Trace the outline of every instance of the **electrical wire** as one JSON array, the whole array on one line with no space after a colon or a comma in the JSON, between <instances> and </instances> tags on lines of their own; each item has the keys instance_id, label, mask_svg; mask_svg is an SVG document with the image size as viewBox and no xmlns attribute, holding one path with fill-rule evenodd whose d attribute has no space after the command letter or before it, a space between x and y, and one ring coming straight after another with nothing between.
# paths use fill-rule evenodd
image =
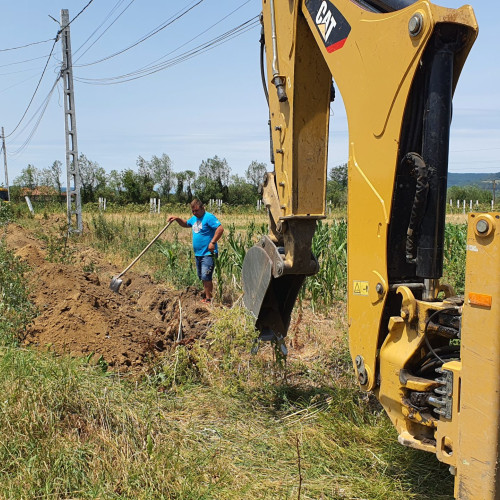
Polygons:
<instances>
[{"instance_id":1,"label":"electrical wire","mask_svg":"<svg viewBox=\"0 0 500 500\"><path fill-rule=\"evenodd\" d=\"M98 79L82 78L74 78L81 83L96 85L108 85L124 83L148 76L171 67L201 54L233 39L245 33L259 24L258 16L255 17L228 31L212 39L160 64L147 67L125 74L117 76Z\"/></svg>"},{"instance_id":2,"label":"electrical wire","mask_svg":"<svg viewBox=\"0 0 500 500\"><path fill-rule=\"evenodd\" d=\"M20 132L21 133L36 119L35 123L24 142L19 146L19 148L9 153L9 156L17 156L23 152L27 147L31 141L38 128L45 113L54 91L61 77L62 76L58 75L48 94L42 102L42 103L33 115Z\"/></svg>"},{"instance_id":3,"label":"electrical wire","mask_svg":"<svg viewBox=\"0 0 500 500\"><path fill-rule=\"evenodd\" d=\"M92 3L95 0L89 0L89 1L80 11L77 15L64 26L62 27L61 28L59 32L60 33L65 29L71 25Z\"/></svg>"},{"instance_id":4,"label":"electrical wire","mask_svg":"<svg viewBox=\"0 0 500 500\"><path fill-rule=\"evenodd\" d=\"M58 35L54 40L51 50L37 85L29 102L21 118L16 125L9 135L4 137L9 137L13 135L20 125L24 119L36 95L41 83L46 71L53 52L56 44L58 40Z\"/></svg>"},{"instance_id":5,"label":"electrical wire","mask_svg":"<svg viewBox=\"0 0 500 500\"><path fill-rule=\"evenodd\" d=\"M131 0L129 3L95 40L90 45L75 61L75 63L83 57L102 37L126 11L132 4L136 0ZM123 0L118 0L118 1L110 12L103 21L93 32L85 41L73 54L75 56L104 24L111 16L114 11L125 1Z\"/></svg>"},{"instance_id":6,"label":"electrical wire","mask_svg":"<svg viewBox=\"0 0 500 500\"><path fill-rule=\"evenodd\" d=\"M54 39L50 38L49 39L41 41L35 42L30 43L25 45L9 48L4 49L0 49L0 52L3 52L15 50L24 48L39 44L45 43L50 41Z\"/></svg>"},{"instance_id":7,"label":"electrical wire","mask_svg":"<svg viewBox=\"0 0 500 500\"><path fill-rule=\"evenodd\" d=\"M189 40L183 43L174 49L168 52L159 58L153 61L147 65L139 69L144 69L152 66L160 61L164 59L168 56L176 52L181 48L187 45L209 31L216 26L236 12L250 2L252 0L246 0L246 1L213 24Z\"/></svg>"},{"instance_id":8,"label":"electrical wire","mask_svg":"<svg viewBox=\"0 0 500 500\"><path fill-rule=\"evenodd\" d=\"M49 56L48 55L48 54L41 56L16 62L0 65L0 68L5 67L21 64L28 62L35 61L33 60L43 59Z\"/></svg>"},{"instance_id":9,"label":"electrical wire","mask_svg":"<svg viewBox=\"0 0 500 500\"><path fill-rule=\"evenodd\" d=\"M84 67L89 66L103 62L122 54L127 51L137 46L158 33L175 22L181 18L193 9L199 5L206 0L198 0L195 4L182 11L182 9L175 14L173 19L171 17L155 28L150 32L142 37L134 43L123 49L110 55L95 61L89 63L78 65L78 67Z\"/></svg>"}]
</instances>

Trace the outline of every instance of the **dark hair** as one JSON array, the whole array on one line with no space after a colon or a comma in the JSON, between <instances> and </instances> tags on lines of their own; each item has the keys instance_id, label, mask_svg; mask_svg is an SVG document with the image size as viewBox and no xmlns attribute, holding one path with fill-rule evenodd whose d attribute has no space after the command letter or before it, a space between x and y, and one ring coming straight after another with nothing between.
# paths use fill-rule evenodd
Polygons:
<instances>
[{"instance_id":1,"label":"dark hair","mask_svg":"<svg viewBox=\"0 0 500 500\"><path fill-rule=\"evenodd\" d=\"M204 204L199 199L195 198L190 203L191 208L199 207L200 208L204 208Z\"/></svg>"}]
</instances>

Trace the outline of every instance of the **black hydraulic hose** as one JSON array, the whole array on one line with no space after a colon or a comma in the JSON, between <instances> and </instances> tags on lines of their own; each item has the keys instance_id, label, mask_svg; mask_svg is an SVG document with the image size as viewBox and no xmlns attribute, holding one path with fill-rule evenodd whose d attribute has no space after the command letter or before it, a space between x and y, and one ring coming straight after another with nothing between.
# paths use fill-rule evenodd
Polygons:
<instances>
[{"instance_id":1,"label":"black hydraulic hose","mask_svg":"<svg viewBox=\"0 0 500 500\"><path fill-rule=\"evenodd\" d=\"M264 59L265 43L264 28L263 24L261 29L260 46L260 64L261 78L266 100L269 107L269 97L265 75ZM260 17L262 24L263 18L262 13Z\"/></svg>"},{"instance_id":2,"label":"black hydraulic hose","mask_svg":"<svg viewBox=\"0 0 500 500\"><path fill-rule=\"evenodd\" d=\"M413 167L413 171L417 178L415 194L407 233L406 248L406 261L411 264L416 263L418 236L419 228L425 213L429 188L428 175L428 168L420 155L412 152L404 156L404 162Z\"/></svg>"}]
</instances>

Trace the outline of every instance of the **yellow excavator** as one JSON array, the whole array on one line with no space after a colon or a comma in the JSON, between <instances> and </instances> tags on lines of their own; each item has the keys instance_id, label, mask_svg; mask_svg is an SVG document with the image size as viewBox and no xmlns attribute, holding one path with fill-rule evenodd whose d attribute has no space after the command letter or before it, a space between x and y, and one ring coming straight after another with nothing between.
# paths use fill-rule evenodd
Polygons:
<instances>
[{"instance_id":1,"label":"yellow excavator","mask_svg":"<svg viewBox=\"0 0 500 500\"><path fill-rule=\"evenodd\" d=\"M263 0L261 54L262 72L268 100L273 172L266 173L261 192L270 217L269 234L247 252L243 266L244 303L254 316L262 339L282 343L289 326L291 312L304 279L318 271L318 262L310 250L317 220L325 218L327 156L330 104L334 94L333 80L345 103L349 133L348 192L348 320L350 353L361 389L375 393L395 427L401 444L434 453L454 474L456 499L500 500L499 451L500 401L500 256L500 213L470 213L468 221L465 297L457 297L451 286L442 282L447 178L452 98L461 70L479 31L472 7L448 9L424 0Z\"/></svg>"}]
</instances>

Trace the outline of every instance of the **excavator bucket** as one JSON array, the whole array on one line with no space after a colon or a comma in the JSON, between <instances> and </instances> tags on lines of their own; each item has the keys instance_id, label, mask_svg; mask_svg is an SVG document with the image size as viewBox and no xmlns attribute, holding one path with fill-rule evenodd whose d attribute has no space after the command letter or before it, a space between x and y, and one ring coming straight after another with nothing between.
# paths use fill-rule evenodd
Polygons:
<instances>
[{"instance_id":1,"label":"excavator bucket","mask_svg":"<svg viewBox=\"0 0 500 500\"><path fill-rule=\"evenodd\" d=\"M275 246L268 237L263 237L259 245L252 247L247 253L244 259L242 273L244 294L243 301L245 306L252 314L256 321L256 328L261 332L260 340L274 340L286 336L290 321L291 313L306 275L302 274L283 274L282 248Z\"/></svg>"}]
</instances>

